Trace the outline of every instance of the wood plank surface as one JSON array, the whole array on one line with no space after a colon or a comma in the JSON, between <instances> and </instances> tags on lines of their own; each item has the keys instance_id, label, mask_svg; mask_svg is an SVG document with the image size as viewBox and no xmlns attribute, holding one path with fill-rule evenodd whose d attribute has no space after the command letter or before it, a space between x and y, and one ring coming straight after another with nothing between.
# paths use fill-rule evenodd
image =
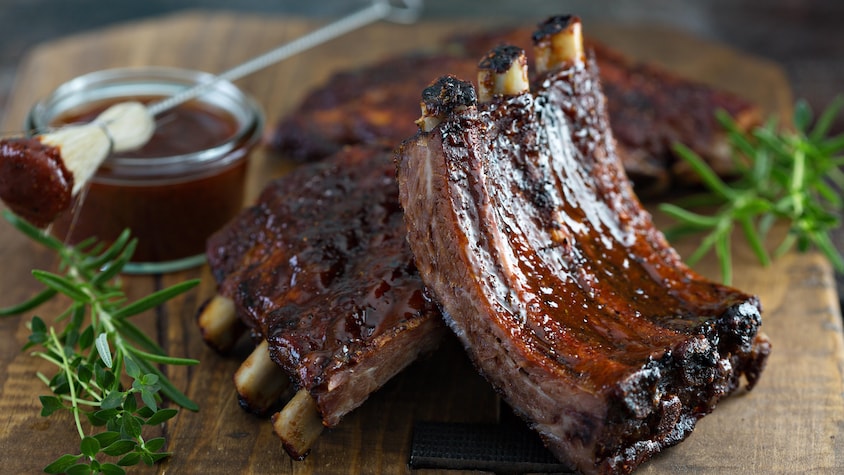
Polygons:
<instances>
[{"instance_id":1,"label":"wood plank surface","mask_svg":"<svg viewBox=\"0 0 844 475\"><path fill-rule=\"evenodd\" d=\"M198 367L168 369L170 378L202 407L198 413L185 412L160 429L175 455L158 467L141 467L136 473L192 473L215 474L254 473L406 473L413 421L491 422L496 419L498 401L485 382L476 375L454 339L449 339L436 354L417 363L382 388L335 429L324 433L305 462L293 462L285 455L268 422L245 413L239 408L230 378L249 348L241 348L236 357L224 358L205 348L193 323L197 307L215 291L206 266L163 276L124 277L130 298L191 278L202 277L201 287L140 318L143 326L173 355L201 359ZM844 351L840 314L830 265L817 254L787 255L768 268L760 268L745 247L737 248L735 285L760 296L763 306L763 330L772 338L773 354L757 389L726 399L713 414L703 419L689 439L643 466L637 474L669 474L844 473L844 380ZM117 66L164 65L219 71L313 28L316 24L289 18L245 16L200 11L118 26L46 44L33 50L22 64L0 131L19 130L29 107L58 84L82 73ZM38 360L20 351L28 336L29 316L0 319L0 464L3 473L36 473L52 459L79 446L70 418L65 417L39 418L38 395L47 393L33 373L42 367ZM586 32L640 58L657 61L677 71L742 94L762 105L770 113L787 114L792 99L785 76L775 65L693 37L663 29L585 25ZM408 50L430 48L435 39L459 30L481 27L481 23L428 23L411 26L380 24L355 33L238 82L264 106L270 127L310 89L338 70ZM54 265L49 253L26 240L5 222L0 222L0 307L21 301L39 288L28 271ZM269 178L285 172L285 162L261 149L255 153L249 178L250 201ZM698 269L706 275L717 276L714 262L704 262ZM55 301L38 313L50 317L63 307ZM689 243L681 243L680 252L689 250Z\"/></svg>"}]
</instances>

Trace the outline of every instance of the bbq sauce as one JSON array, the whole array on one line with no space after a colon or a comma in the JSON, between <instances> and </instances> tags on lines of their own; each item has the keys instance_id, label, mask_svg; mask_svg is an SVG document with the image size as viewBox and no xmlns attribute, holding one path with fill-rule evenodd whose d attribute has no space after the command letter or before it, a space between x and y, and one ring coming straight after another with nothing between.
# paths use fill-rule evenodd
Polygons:
<instances>
[{"instance_id":1,"label":"bbq sauce","mask_svg":"<svg viewBox=\"0 0 844 475\"><path fill-rule=\"evenodd\" d=\"M222 144L233 137L238 129L237 121L231 114L214 106L193 101L183 104L156 117L156 126L152 138L138 150L113 154L113 157L124 158L157 158L189 154L209 149ZM88 105L84 109L71 111L58 117L53 121L53 125L64 125L76 123L87 123L92 121L109 107L120 102L137 101L145 104L149 104L160 98L150 97L126 97Z\"/></svg>"},{"instance_id":2,"label":"bbq sauce","mask_svg":"<svg viewBox=\"0 0 844 475\"><path fill-rule=\"evenodd\" d=\"M249 151L236 145L232 150L231 164L221 167L190 167L181 171L156 162L165 162L168 157L191 154L219 146L232 139L238 127L234 117L222 110L205 105L192 103L182 105L164 114L156 120L156 130L149 142L137 151L116 154L108 159L93 178L88 189L79 195L73 212L66 213L53 223L53 233L73 244L91 236L111 243L127 227L139 241L133 258L133 262L165 262L202 254L207 237L226 222L241 208L247 161L239 159ZM52 125L89 122L114 103L133 99L148 102L152 99L148 98L124 98L102 102L57 118ZM148 162L149 169L143 177L133 176L132 170L124 170L116 160L121 158Z\"/></svg>"},{"instance_id":3,"label":"bbq sauce","mask_svg":"<svg viewBox=\"0 0 844 475\"><path fill-rule=\"evenodd\" d=\"M156 117L156 130L150 141L140 149L113 155L107 158L85 189L74 198L72 210L58 217L53 224L51 232L72 245L92 236L109 244L125 229L129 229L138 242L132 261L126 269L130 272L163 272L192 266L203 261L206 239L236 214L242 208L248 156L261 131L260 117L244 125L244 120L213 104L195 101L179 106ZM135 100L148 103L161 98L150 96L112 98L82 105L57 116L50 121L51 126L89 122L114 103Z\"/></svg>"}]
</instances>

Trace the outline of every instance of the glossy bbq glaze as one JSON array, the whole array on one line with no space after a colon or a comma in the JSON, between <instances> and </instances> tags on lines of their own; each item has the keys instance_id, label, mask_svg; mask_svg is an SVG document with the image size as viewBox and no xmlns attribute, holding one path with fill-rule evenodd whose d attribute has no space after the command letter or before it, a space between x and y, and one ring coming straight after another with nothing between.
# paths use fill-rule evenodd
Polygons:
<instances>
[{"instance_id":1,"label":"glossy bbq glaze","mask_svg":"<svg viewBox=\"0 0 844 475\"><path fill-rule=\"evenodd\" d=\"M208 262L219 284L218 293L234 300L238 316L252 329L254 337L268 340L270 356L285 370L297 388L306 389L316 401L325 426L335 426L344 414L361 404L369 394L423 353L432 349L446 332L435 304L427 297L407 245L391 153L375 148L351 147L324 161L299 168L266 186L258 201L208 240Z\"/></svg>"},{"instance_id":2,"label":"glossy bbq glaze","mask_svg":"<svg viewBox=\"0 0 844 475\"><path fill-rule=\"evenodd\" d=\"M466 101L468 84L460 85L450 78L439 84L443 91L428 96L444 98L451 109L438 127L404 143L399 152L398 180L411 244L423 280L442 307L449 322L482 372L526 420L536 429L559 459L581 473L627 473L665 447L676 444L691 432L697 419L712 410L720 398L737 388L742 374L753 386L765 361L769 345L756 334L761 321L756 298L701 278L684 265L670 248L634 195L617 157L594 62L571 62L536 78L533 93L502 97L478 105ZM539 49L550 48L548 36L560 31L552 28L535 37Z\"/></svg>"},{"instance_id":3,"label":"glossy bbq glaze","mask_svg":"<svg viewBox=\"0 0 844 475\"><path fill-rule=\"evenodd\" d=\"M74 180L72 173L65 167L58 149L52 146L44 144L35 138L12 138L0 141L0 197L14 213L39 227L46 227L58 214L67 209L70 205Z\"/></svg>"}]
</instances>

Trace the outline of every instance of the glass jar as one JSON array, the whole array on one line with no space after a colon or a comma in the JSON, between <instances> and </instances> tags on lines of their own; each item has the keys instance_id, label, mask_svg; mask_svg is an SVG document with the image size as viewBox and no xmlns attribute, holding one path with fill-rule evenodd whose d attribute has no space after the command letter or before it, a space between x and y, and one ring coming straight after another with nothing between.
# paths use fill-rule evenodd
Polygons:
<instances>
[{"instance_id":1,"label":"glass jar","mask_svg":"<svg viewBox=\"0 0 844 475\"><path fill-rule=\"evenodd\" d=\"M265 118L256 103L230 82L222 81L215 84L200 97L157 116L155 133L147 145L137 151L111 155L105 160L85 190L81 191L72 210L59 217L52 225L51 233L72 244L92 236L108 244L127 228L138 241L134 257L124 270L129 273L159 273L186 269L203 263L206 238L236 215L242 207L248 159L252 148L259 142ZM213 80L213 75L198 71L169 68L132 68L104 70L78 77L62 85L32 108L27 118L26 129L35 133L68 123L89 121L111 104L133 100L150 103L175 94L194 85Z\"/></svg>"}]
</instances>

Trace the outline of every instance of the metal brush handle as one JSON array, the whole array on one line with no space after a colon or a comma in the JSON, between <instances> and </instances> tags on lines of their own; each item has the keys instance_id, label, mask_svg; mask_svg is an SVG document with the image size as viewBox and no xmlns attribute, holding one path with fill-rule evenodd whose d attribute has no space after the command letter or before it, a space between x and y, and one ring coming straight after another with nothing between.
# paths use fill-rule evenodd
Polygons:
<instances>
[{"instance_id":1,"label":"metal brush handle","mask_svg":"<svg viewBox=\"0 0 844 475\"><path fill-rule=\"evenodd\" d=\"M388 0L373 0L369 6L300 37L230 69L203 83L148 106L149 115L155 116L201 95L221 81L231 81L244 77L318 45L380 20L408 24L417 20L422 7L422 0L404 0L395 4Z\"/></svg>"}]
</instances>

